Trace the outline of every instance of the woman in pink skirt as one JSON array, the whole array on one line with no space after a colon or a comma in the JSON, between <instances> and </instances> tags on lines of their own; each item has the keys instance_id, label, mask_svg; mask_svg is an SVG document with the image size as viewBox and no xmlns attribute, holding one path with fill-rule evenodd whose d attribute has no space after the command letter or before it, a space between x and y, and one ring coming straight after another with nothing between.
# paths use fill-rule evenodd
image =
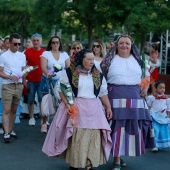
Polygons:
<instances>
[{"instance_id":1,"label":"woman in pink skirt","mask_svg":"<svg viewBox=\"0 0 170 170\"><path fill-rule=\"evenodd\" d=\"M110 103L108 99L107 93L107 84L105 79L101 73L97 70L94 64L94 56L92 50L84 49L77 53L72 63L70 68L64 70L60 80L61 83L67 85L71 85L74 96L74 105L78 106L80 113L76 116L77 124L76 126L73 126L69 115L70 106L66 98L61 91L60 94L62 101L54 118L49 130L43 146L43 152L49 156L57 156L60 158L64 158L69 165L69 170L78 170L78 168L85 168L86 170L90 170L94 167L98 167L100 165L105 164L109 157L112 146L112 143L110 135L111 134L111 130L107 120L112 119L112 113ZM103 107L104 104L105 110Z\"/></svg>"}]
</instances>

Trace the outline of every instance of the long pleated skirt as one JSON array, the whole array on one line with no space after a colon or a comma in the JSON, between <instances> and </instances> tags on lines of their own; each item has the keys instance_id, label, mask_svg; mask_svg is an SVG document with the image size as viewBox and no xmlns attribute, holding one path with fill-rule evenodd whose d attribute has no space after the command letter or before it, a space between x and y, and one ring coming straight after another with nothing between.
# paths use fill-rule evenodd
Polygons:
<instances>
[{"instance_id":1,"label":"long pleated skirt","mask_svg":"<svg viewBox=\"0 0 170 170\"><path fill-rule=\"evenodd\" d=\"M111 135L111 131L110 127L106 118L105 111L99 98L92 99L76 98L74 100L75 105L77 105L81 113L76 117L78 125L74 126L72 124L69 116L66 112L65 104L62 101L53 120L45 140L42 150L44 153L51 157L56 156L62 158L64 158L69 165L76 168L85 168L85 166L91 163L95 167L105 163L109 158L112 146Z\"/></svg>"},{"instance_id":2,"label":"long pleated skirt","mask_svg":"<svg viewBox=\"0 0 170 170\"><path fill-rule=\"evenodd\" d=\"M126 156L140 156L140 155L145 153L145 148L155 148L154 131L152 125L152 120L146 103L145 99L140 97L140 88L136 85L108 85L108 89L109 93L108 94L112 109L113 113L112 123L111 127L112 131L111 135L112 141L112 152L113 156L117 157L125 155Z\"/></svg>"}]
</instances>

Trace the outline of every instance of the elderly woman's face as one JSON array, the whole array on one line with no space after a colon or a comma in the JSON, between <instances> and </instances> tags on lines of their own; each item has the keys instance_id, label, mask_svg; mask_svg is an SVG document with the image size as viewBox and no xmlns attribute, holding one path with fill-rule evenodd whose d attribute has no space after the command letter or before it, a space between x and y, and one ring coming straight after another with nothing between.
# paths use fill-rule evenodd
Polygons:
<instances>
[{"instance_id":1,"label":"elderly woman's face","mask_svg":"<svg viewBox=\"0 0 170 170\"><path fill-rule=\"evenodd\" d=\"M84 70L89 70L93 67L94 63L94 54L92 53L87 53L85 59L84 57L82 66Z\"/></svg>"},{"instance_id":2,"label":"elderly woman's face","mask_svg":"<svg viewBox=\"0 0 170 170\"><path fill-rule=\"evenodd\" d=\"M132 43L130 39L131 38L125 37L121 37L118 42L118 55L121 57L129 57L131 49L131 45Z\"/></svg>"}]
</instances>

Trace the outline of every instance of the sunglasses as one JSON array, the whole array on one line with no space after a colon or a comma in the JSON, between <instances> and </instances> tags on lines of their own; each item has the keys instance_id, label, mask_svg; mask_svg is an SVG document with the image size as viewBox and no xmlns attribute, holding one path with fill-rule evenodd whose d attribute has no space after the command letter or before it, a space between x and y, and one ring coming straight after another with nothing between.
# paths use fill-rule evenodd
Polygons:
<instances>
[{"instance_id":1,"label":"sunglasses","mask_svg":"<svg viewBox=\"0 0 170 170\"><path fill-rule=\"evenodd\" d=\"M79 50L81 48L79 47L73 47L74 51L75 49Z\"/></svg>"},{"instance_id":2,"label":"sunglasses","mask_svg":"<svg viewBox=\"0 0 170 170\"><path fill-rule=\"evenodd\" d=\"M42 35L37 33L36 33L31 36L33 37L37 37L35 36L39 37L42 37Z\"/></svg>"},{"instance_id":3,"label":"sunglasses","mask_svg":"<svg viewBox=\"0 0 170 170\"><path fill-rule=\"evenodd\" d=\"M98 48L101 46L99 45L93 45L93 48L97 47Z\"/></svg>"},{"instance_id":4,"label":"sunglasses","mask_svg":"<svg viewBox=\"0 0 170 170\"><path fill-rule=\"evenodd\" d=\"M18 46L16 45L21 46L21 43L11 43L15 46Z\"/></svg>"},{"instance_id":5,"label":"sunglasses","mask_svg":"<svg viewBox=\"0 0 170 170\"><path fill-rule=\"evenodd\" d=\"M53 41L52 44L59 44L61 42L57 41Z\"/></svg>"}]
</instances>

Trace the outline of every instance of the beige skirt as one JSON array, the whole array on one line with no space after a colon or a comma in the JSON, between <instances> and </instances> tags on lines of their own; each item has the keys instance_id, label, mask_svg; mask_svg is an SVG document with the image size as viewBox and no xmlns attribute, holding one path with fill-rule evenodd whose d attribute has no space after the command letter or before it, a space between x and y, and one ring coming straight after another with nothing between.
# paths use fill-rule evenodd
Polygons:
<instances>
[{"instance_id":1,"label":"beige skirt","mask_svg":"<svg viewBox=\"0 0 170 170\"><path fill-rule=\"evenodd\" d=\"M57 157L65 159L67 163L71 166L75 168L85 168L88 164L92 164L93 167L98 167L98 166L106 163L106 160L102 145L101 134L101 130L86 129L82 129L74 128L73 134L71 138L69 139L68 148L60 155Z\"/></svg>"}]
</instances>

